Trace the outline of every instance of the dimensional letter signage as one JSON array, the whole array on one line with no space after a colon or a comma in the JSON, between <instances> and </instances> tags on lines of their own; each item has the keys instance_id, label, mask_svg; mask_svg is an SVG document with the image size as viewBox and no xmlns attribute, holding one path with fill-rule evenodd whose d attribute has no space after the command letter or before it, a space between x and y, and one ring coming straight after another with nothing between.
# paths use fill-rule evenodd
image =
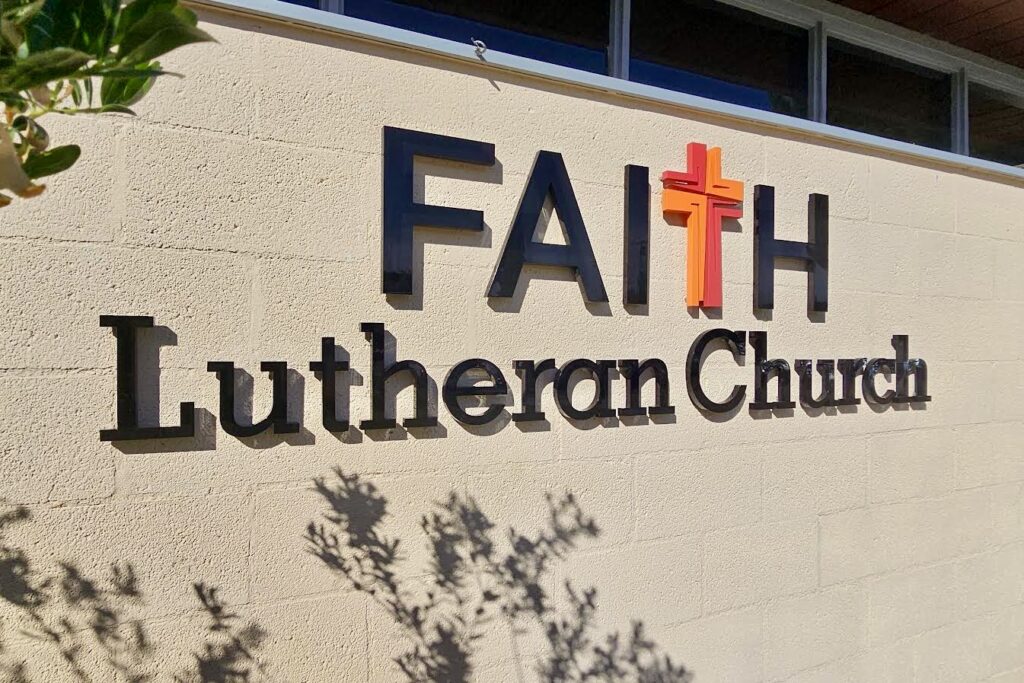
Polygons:
<instances>
[{"instance_id":1,"label":"dimensional letter signage","mask_svg":"<svg viewBox=\"0 0 1024 683\"><path fill-rule=\"evenodd\" d=\"M891 335L892 356L790 361L770 356L767 331L717 328L696 335L684 362L687 393L695 408L706 414L733 414L750 398L749 411L781 415L799 405L809 411L858 405L863 400L878 406L929 402L926 361L910 357L908 336ZM456 363L442 382L441 401L456 421L475 428L498 422L530 423L547 420L541 400L546 386L559 412L573 423L644 418L657 422L674 414L668 365L659 358L629 358L517 359L510 363L519 380L518 393L498 365L482 357ZM577 200L566 163L558 152L541 150L529 170L520 201L485 296L514 297L525 266L538 265L565 269L576 277L587 302L609 301L586 225L586 209ZM386 126L383 131L381 290L384 295L414 295L414 231L421 227L482 233L485 217L480 209L429 205L414 199L415 158L439 159L483 169L496 164L495 147L489 143ZM432 381L425 365L413 359L389 360L385 350L387 332L382 322L362 322L359 327L371 349L372 367L363 369L371 394L370 416L356 423L348 413L348 394L355 372L331 336L310 344L310 368L322 384L322 427L329 432L392 430L431 430L439 426L436 406L430 400ZM662 173L662 214L681 220L687 229L685 306L695 309L724 309L722 221L743 218L744 182L722 176L722 149L694 142L686 146L686 170ZM806 243L776 238L774 187L759 184L753 188L753 300L755 309L774 309L774 275L780 261L789 261L807 272L808 313L820 315L828 311L828 197L809 194ZM195 404L182 402L178 426L139 425L139 394L156 390L140 384L137 361L155 321L149 316L103 315L99 324L114 330L117 365L116 428L100 430L101 441L185 438L195 436ZM647 306L649 297L651 234L649 168L631 164L623 167L623 259L622 302L625 307ZM224 432L242 439L265 433L292 434L300 431L302 416L290 414L286 362L263 361L259 368L269 375L254 391L269 392L272 407L262 420L237 419L235 367L232 361L214 360L206 365L220 386L219 421ZM744 365L750 348L749 384L736 384L723 396L712 396L702 378L705 357L725 349L737 365ZM552 207L564 229L565 244L547 244L533 237L546 206ZM400 376L414 393L414 409L399 422L387 390ZM582 382L591 383L593 399L584 407L573 400L574 389ZM624 404L613 405L613 385L624 381ZM643 404L641 389L653 380L653 403ZM657 239L676 239L667 229Z\"/></svg>"}]
</instances>

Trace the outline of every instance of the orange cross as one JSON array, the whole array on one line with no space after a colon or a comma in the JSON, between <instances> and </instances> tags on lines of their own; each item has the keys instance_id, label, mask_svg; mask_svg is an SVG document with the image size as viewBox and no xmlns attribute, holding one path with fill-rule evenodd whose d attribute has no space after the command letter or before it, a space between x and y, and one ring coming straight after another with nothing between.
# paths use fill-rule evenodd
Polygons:
<instances>
[{"instance_id":1,"label":"orange cross","mask_svg":"<svg viewBox=\"0 0 1024 683\"><path fill-rule=\"evenodd\" d=\"M721 149L716 147L708 150L704 144L691 143L687 145L687 172L665 171L661 177L663 183L662 208L664 214L679 214L683 219L688 231L687 256L687 282L686 299L688 307L718 308L722 306L722 263L721 242L722 220L726 218L738 218L742 216L743 183L737 180L723 179L721 173Z\"/></svg>"}]
</instances>

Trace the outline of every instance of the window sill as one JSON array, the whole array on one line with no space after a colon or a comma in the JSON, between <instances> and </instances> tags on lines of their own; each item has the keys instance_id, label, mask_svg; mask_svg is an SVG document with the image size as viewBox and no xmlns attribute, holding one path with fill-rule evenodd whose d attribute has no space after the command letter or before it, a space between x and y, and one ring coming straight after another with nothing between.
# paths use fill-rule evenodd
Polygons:
<instances>
[{"instance_id":1,"label":"window sill","mask_svg":"<svg viewBox=\"0 0 1024 683\"><path fill-rule=\"evenodd\" d=\"M729 121L745 123L789 133L795 132L807 137L894 156L1017 183L1024 183L1024 169L884 138L834 126L731 104L508 54L491 51L478 55L474 46L328 12L303 7L276 0L189 0L192 4L257 16L316 29L427 52L476 64L483 64L561 83L679 107Z\"/></svg>"}]
</instances>

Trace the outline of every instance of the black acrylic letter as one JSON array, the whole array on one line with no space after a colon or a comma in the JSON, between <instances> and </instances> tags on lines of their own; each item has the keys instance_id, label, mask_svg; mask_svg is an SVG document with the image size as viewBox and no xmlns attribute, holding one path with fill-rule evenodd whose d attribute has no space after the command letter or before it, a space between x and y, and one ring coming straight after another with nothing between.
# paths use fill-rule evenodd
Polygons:
<instances>
[{"instance_id":1,"label":"black acrylic letter","mask_svg":"<svg viewBox=\"0 0 1024 683\"><path fill-rule=\"evenodd\" d=\"M795 363L795 369L799 379L799 399L802 406L809 408L818 408L835 405L835 360L819 360L816 364L817 371L821 378L822 388L817 398L813 394L813 370L812 361L797 359Z\"/></svg>"},{"instance_id":2,"label":"black acrylic letter","mask_svg":"<svg viewBox=\"0 0 1024 683\"><path fill-rule=\"evenodd\" d=\"M743 402L746 386L735 385L726 401L721 403L711 400L704 391L701 382L701 369L705 352L711 344L717 341L723 342L732 354L734 361L739 365L745 356L746 344L746 332L741 330L733 331L717 327L698 336L689 349L686 363L688 394L693 405L702 411L714 413L727 413L733 411Z\"/></svg>"},{"instance_id":3,"label":"black acrylic letter","mask_svg":"<svg viewBox=\"0 0 1024 683\"><path fill-rule=\"evenodd\" d=\"M614 417L617 413L610 405L610 387L609 372L616 367L615 361L607 360L592 361L588 359L575 359L565 364L559 371L555 381L555 398L560 411L566 418L581 421L597 417L601 418ZM576 409L572 403L572 392L569 385L575 371L586 371L595 383L595 398L586 409Z\"/></svg>"},{"instance_id":4,"label":"black acrylic letter","mask_svg":"<svg viewBox=\"0 0 1024 683\"><path fill-rule=\"evenodd\" d=\"M795 407L795 403L791 401L790 387L791 383L791 370L788 362L782 359L767 359L767 333L762 331L748 333L748 339L755 352L755 377L754 400L749 407L753 410L786 409ZM768 383L772 377L777 377L777 385L778 389L776 401L767 401Z\"/></svg>"},{"instance_id":5,"label":"black acrylic letter","mask_svg":"<svg viewBox=\"0 0 1024 683\"><path fill-rule=\"evenodd\" d=\"M927 393L927 365L923 359L908 359L908 335L893 335L892 342L896 357L896 394L893 401L898 403L915 402L930 402L931 398ZM914 395L908 394L910 375L914 375Z\"/></svg>"},{"instance_id":6,"label":"black acrylic letter","mask_svg":"<svg viewBox=\"0 0 1024 683\"><path fill-rule=\"evenodd\" d=\"M116 338L117 377L116 382L116 429L100 430L100 441L111 441L135 439L156 439L190 437L194 435L194 404L190 402L180 403L180 425L169 427L140 427L138 421L137 330L141 328L152 328L154 323L153 316L128 316L100 315L100 327L112 327Z\"/></svg>"},{"instance_id":7,"label":"black acrylic letter","mask_svg":"<svg viewBox=\"0 0 1024 683\"><path fill-rule=\"evenodd\" d=\"M523 266L529 264L570 268L579 280L589 301L604 302L608 300L582 216L561 155L550 151L540 151L525 189L506 244L498 264L488 293L489 297L513 297ZM554 209L565 228L566 245L550 244L534 241L533 236L548 196L552 198Z\"/></svg>"},{"instance_id":8,"label":"black acrylic letter","mask_svg":"<svg viewBox=\"0 0 1024 683\"><path fill-rule=\"evenodd\" d=\"M649 267L650 195L648 168L643 166L627 165L625 169L624 232L624 264L623 301L624 305L648 305Z\"/></svg>"},{"instance_id":9,"label":"black acrylic letter","mask_svg":"<svg viewBox=\"0 0 1024 683\"><path fill-rule=\"evenodd\" d=\"M495 159L493 144L390 127L385 127L383 135L383 229L382 252L382 291L386 294L413 294L413 231L416 226L479 232L483 230L483 215L482 211L429 205L416 202L413 197L414 171L414 157L419 156L485 166L493 166Z\"/></svg>"},{"instance_id":10,"label":"black acrylic letter","mask_svg":"<svg viewBox=\"0 0 1024 683\"><path fill-rule=\"evenodd\" d=\"M808 312L826 312L828 306L828 196L820 194L810 194L808 200L808 243L775 239L775 215L774 186L756 185L754 191L754 307L758 309L774 309L774 276L776 259L786 258L799 260L808 274Z\"/></svg>"},{"instance_id":11,"label":"black acrylic letter","mask_svg":"<svg viewBox=\"0 0 1024 683\"><path fill-rule=\"evenodd\" d=\"M507 383L499 368L493 363L484 359L470 359L461 362L450 371L443 386L443 399L448 409L456 420L471 425L483 425L495 419L503 410L504 404L491 404L479 415L471 415L460 404L458 398L468 396L478 397L489 396L505 396L508 391ZM491 382L492 386L460 386L459 382L462 377L473 370L482 370Z\"/></svg>"},{"instance_id":12,"label":"black acrylic letter","mask_svg":"<svg viewBox=\"0 0 1024 683\"><path fill-rule=\"evenodd\" d=\"M896 398L896 392L891 389L887 390L881 395L877 393L876 384L876 378L878 374L892 373L896 366L895 359L876 358L869 361L866 365L862 380L862 391L866 400L870 403L881 405L892 404Z\"/></svg>"},{"instance_id":13,"label":"black acrylic letter","mask_svg":"<svg viewBox=\"0 0 1024 683\"><path fill-rule=\"evenodd\" d=\"M619 361L618 366L621 373L626 382L626 407L618 409L618 416L636 416L648 414L657 415L674 414L675 408L670 403L669 376L666 365L662 360L656 358L646 360L640 363L635 359L624 359ZM655 382L655 405L648 408L643 408L641 400L641 389L643 376L649 371Z\"/></svg>"},{"instance_id":14,"label":"black acrylic letter","mask_svg":"<svg viewBox=\"0 0 1024 683\"><path fill-rule=\"evenodd\" d=\"M522 387L521 403L522 411L512 414L512 421L517 422L543 421L545 417L544 412L538 409L537 383L543 373L557 370L555 360L549 358L538 363L528 360L513 360L513 367L520 376Z\"/></svg>"},{"instance_id":15,"label":"black acrylic letter","mask_svg":"<svg viewBox=\"0 0 1024 683\"><path fill-rule=\"evenodd\" d=\"M403 420L403 426L409 428L433 427L437 425L437 417L429 415L429 376L422 364L412 360L404 360L385 367L385 326L381 323L361 323L360 328L371 343L373 360L372 373L372 419L360 421L360 429L387 429L397 426L396 420L386 417L386 383L389 378L406 371L412 376L415 394L415 417Z\"/></svg>"},{"instance_id":16,"label":"black acrylic letter","mask_svg":"<svg viewBox=\"0 0 1024 683\"><path fill-rule=\"evenodd\" d=\"M345 360L339 361L335 359L335 341L333 337L323 337L321 341L321 360L310 362L309 366L311 371L321 373L322 393L322 423L325 429L332 432L346 432L349 428L349 419L338 419L337 414L336 399L337 373L349 371L349 362Z\"/></svg>"},{"instance_id":17,"label":"black acrylic letter","mask_svg":"<svg viewBox=\"0 0 1024 683\"><path fill-rule=\"evenodd\" d=\"M243 425L238 423L234 415L235 397L234 362L208 362L208 371L216 374L220 384L219 413L219 421L225 432L233 436L241 438L255 436L272 427L275 434L298 433L301 426L297 423L288 421L287 408L288 404L287 391L287 364L283 362L269 362L265 361L260 363L260 370L268 373L272 381L272 405L268 416L259 422L254 422L250 425Z\"/></svg>"},{"instance_id":18,"label":"black acrylic letter","mask_svg":"<svg viewBox=\"0 0 1024 683\"><path fill-rule=\"evenodd\" d=\"M840 399L836 400L835 405L844 406L858 405L861 401L856 395L856 378L864 373L867 361L866 357L855 359L839 359L837 366L842 378L842 395Z\"/></svg>"}]
</instances>

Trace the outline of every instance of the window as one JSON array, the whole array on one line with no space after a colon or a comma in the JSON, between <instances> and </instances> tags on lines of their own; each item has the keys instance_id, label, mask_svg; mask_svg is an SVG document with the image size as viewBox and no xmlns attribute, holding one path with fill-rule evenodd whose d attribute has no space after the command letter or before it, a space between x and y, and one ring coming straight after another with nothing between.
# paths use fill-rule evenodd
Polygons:
<instances>
[{"instance_id":1,"label":"window","mask_svg":"<svg viewBox=\"0 0 1024 683\"><path fill-rule=\"evenodd\" d=\"M827 123L884 137L945 150L951 149L952 131L952 80L949 74L934 71L834 39L829 39L827 53Z\"/></svg>"},{"instance_id":2,"label":"window","mask_svg":"<svg viewBox=\"0 0 1024 683\"><path fill-rule=\"evenodd\" d=\"M609 0L575 0L571 2L551 2L547 0L344 0L344 14L358 18L440 37L467 44L473 39L483 41L490 49L597 73L606 73L610 18Z\"/></svg>"},{"instance_id":3,"label":"window","mask_svg":"<svg viewBox=\"0 0 1024 683\"><path fill-rule=\"evenodd\" d=\"M548 0L284 0L292 4L321 9L469 45L473 39L483 41L491 51L517 55L593 73L618 75L636 82L757 109L817 121L894 140L1024 168L1024 78L1018 86L996 67L925 45L908 47L903 34L903 59L888 55L887 41L902 34L850 22L835 22L828 10L801 5L799 12L767 2L764 9L777 19L735 6L747 0L576 0L567 3ZM990 83L1005 83L1013 95L971 82L966 87L956 74L970 73ZM913 63L917 58L939 69Z\"/></svg>"},{"instance_id":4,"label":"window","mask_svg":"<svg viewBox=\"0 0 1024 683\"><path fill-rule=\"evenodd\" d=\"M808 101L808 33L804 29L708 0L633 0L631 12L631 41L630 80L760 109L806 118Z\"/></svg>"},{"instance_id":5,"label":"window","mask_svg":"<svg viewBox=\"0 0 1024 683\"><path fill-rule=\"evenodd\" d=\"M971 84L968 97L970 156L1024 168L1024 101L1015 101L1009 96L976 84Z\"/></svg>"}]
</instances>

